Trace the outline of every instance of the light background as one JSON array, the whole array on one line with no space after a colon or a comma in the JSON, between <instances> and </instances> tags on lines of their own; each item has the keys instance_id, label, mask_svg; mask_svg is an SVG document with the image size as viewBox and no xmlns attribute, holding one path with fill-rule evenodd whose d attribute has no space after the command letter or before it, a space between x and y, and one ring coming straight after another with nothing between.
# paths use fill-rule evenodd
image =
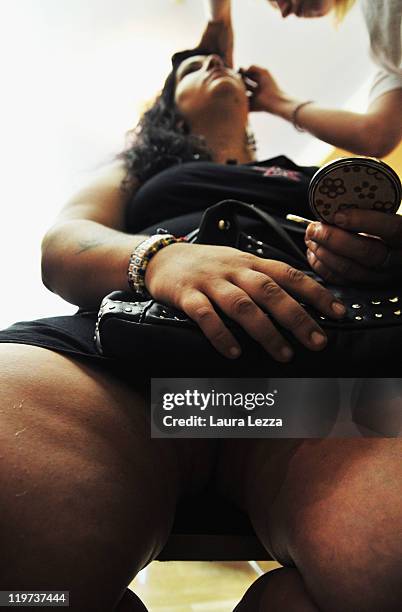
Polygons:
<instances>
[{"instance_id":1,"label":"light background","mask_svg":"<svg viewBox=\"0 0 402 612\"><path fill-rule=\"evenodd\" d=\"M169 70L171 52L196 45L203 27L204 15L202 0L16 0L0 0L0 72L1 76L0 121L1 190L0 269L1 278L0 329L15 321L75 312L76 308L47 291L40 282L40 242L66 198L93 168L107 160L123 146L125 131L135 123L142 105L156 93ZM236 34L235 66L259 64L270 69L284 89L303 99L313 99L327 105L363 110L373 69L368 52L368 38L359 9L355 7L340 28L336 29L331 19L302 20L291 17L285 20L263 0L233 0L233 18ZM256 132L260 159L285 153L298 163L316 164L328 153L328 148L279 119L260 114L253 117L252 124Z\"/></svg>"}]
</instances>

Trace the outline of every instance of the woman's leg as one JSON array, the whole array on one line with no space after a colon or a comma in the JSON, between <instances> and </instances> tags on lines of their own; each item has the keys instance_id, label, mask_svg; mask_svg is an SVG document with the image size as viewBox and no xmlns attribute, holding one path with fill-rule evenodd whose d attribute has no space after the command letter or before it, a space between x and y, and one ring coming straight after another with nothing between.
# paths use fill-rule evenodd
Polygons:
<instances>
[{"instance_id":1,"label":"woman's leg","mask_svg":"<svg viewBox=\"0 0 402 612\"><path fill-rule=\"evenodd\" d=\"M287 567L274 570L265 574L253 583L233 612L263 612L267 611L294 612L319 612L319 608L313 603L311 598L307 592L301 575L297 569Z\"/></svg>"},{"instance_id":2,"label":"woman's leg","mask_svg":"<svg viewBox=\"0 0 402 612\"><path fill-rule=\"evenodd\" d=\"M402 439L370 438L363 439L283 440L227 440L222 451L218 472L217 486L248 512L258 535L266 547L285 567L262 577L252 586L235 612L278 612L284 610L288 612L395 612L401 610L402 596Z\"/></svg>"},{"instance_id":3,"label":"woman's leg","mask_svg":"<svg viewBox=\"0 0 402 612\"><path fill-rule=\"evenodd\" d=\"M144 605L134 593L130 589L126 589L126 590L121 600L120 600L116 609L115 608L116 612L148 612Z\"/></svg>"},{"instance_id":4,"label":"woman's leg","mask_svg":"<svg viewBox=\"0 0 402 612\"><path fill-rule=\"evenodd\" d=\"M213 455L209 441L189 441L151 440L143 398L125 384L99 368L39 347L0 344L0 537L1 541L0 590L70 590L70 610L77 612L110 612L115 609L130 581L160 550L169 534L178 497L187 487L201 487L207 478ZM190 476L195 454L201 459Z\"/></svg>"}]
</instances>

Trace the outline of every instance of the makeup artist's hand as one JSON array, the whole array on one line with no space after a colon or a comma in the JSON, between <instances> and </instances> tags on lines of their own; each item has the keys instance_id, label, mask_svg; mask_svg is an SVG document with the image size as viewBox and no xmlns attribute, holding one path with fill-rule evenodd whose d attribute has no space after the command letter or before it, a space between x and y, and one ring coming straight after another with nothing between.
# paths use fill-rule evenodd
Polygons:
<instances>
[{"instance_id":1,"label":"makeup artist's hand","mask_svg":"<svg viewBox=\"0 0 402 612\"><path fill-rule=\"evenodd\" d=\"M234 38L232 24L230 18L217 21L209 21L198 45L200 47L208 50L212 53L216 53L222 57L226 65L232 68L233 66L233 48Z\"/></svg>"},{"instance_id":2,"label":"makeup artist's hand","mask_svg":"<svg viewBox=\"0 0 402 612\"><path fill-rule=\"evenodd\" d=\"M256 65L253 65L246 69L241 69L240 72L247 88L251 94L249 101L251 111L264 111L274 113L277 105L282 100L287 98L286 94L281 90L269 71Z\"/></svg>"},{"instance_id":3,"label":"makeup artist's hand","mask_svg":"<svg viewBox=\"0 0 402 612\"><path fill-rule=\"evenodd\" d=\"M318 324L296 300L314 305L320 312L334 319L342 317L345 311L331 292L302 272L282 262L261 258L234 248L219 246L178 243L164 247L153 256L146 270L145 284L153 298L182 310L197 323L212 345L227 358L236 358L240 353L239 343L223 322L214 305L235 321L277 361L286 362L292 358L293 350L275 326L275 321L290 331L294 337L307 348L314 351L322 350L326 344L326 335Z\"/></svg>"},{"instance_id":4,"label":"makeup artist's hand","mask_svg":"<svg viewBox=\"0 0 402 612\"><path fill-rule=\"evenodd\" d=\"M387 214L379 211L350 209L337 214L335 220L336 225L332 225L316 222L310 224L307 229L305 237L308 260L313 271L325 280L337 284L376 284L381 285L402 280L402 216L395 214Z\"/></svg>"}]
</instances>

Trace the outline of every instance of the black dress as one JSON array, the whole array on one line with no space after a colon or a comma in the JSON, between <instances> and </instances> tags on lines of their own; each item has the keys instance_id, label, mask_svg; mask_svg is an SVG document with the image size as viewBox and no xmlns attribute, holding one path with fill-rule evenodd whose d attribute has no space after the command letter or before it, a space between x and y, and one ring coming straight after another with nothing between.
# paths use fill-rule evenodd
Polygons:
<instances>
[{"instance_id":1,"label":"black dress","mask_svg":"<svg viewBox=\"0 0 402 612\"><path fill-rule=\"evenodd\" d=\"M198 226L203 211L211 205L228 198L232 198L255 204L272 214L284 218L289 211L311 219L307 196L309 182L317 167L299 167L284 156L260 162L240 165L206 162L192 162L172 167L158 174L142 185L127 208L126 221L126 232L151 234L161 227L176 235L184 235ZM295 357L290 364L280 364L268 358L270 376L307 376L311 377L328 376L398 376L400 369L398 360L395 355L402 343L402 326L388 328L348 331L328 330L329 342L324 352L314 353L298 344ZM122 373L126 365L107 358L98 354L94 341L94 331L97 313L79 309L74 315L51 317L30 321L21 321L0 332L0 342L18 343L39 346L97 363ZM253 230L252 223L244 221L246 229ZM132 380L132 365L127 369ZM234 375L241 375L234 366ZM182 376L182 372L176 372L176 376ZM197 376L196 370L190 374ZM170 371L167 375L175 375Z\"/></svg>"}]
</instances>

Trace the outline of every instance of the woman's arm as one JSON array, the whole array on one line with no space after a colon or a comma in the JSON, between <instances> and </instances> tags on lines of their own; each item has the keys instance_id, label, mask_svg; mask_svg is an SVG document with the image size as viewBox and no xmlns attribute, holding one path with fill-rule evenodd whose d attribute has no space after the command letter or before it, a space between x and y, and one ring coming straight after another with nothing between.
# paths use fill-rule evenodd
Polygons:
<instances>
[{"instance_id":1,"label":"woman's arm","mask_svg":"<svg viewBox=\"0 0 402 612\"><path fill-rule=\"evenodd\" d=\"M131 253L144 236L130 235L124 232L124 215L128 199L133 196L120 189L126 173L125 167L119 163L102 170L89 185L81 190L67 203L58 216L56 222L47 232L42 243L42 278L46 287L66 300L81 307L96 308L103 297L112 290L129 288L126 274L129 258Z\"/></svg>"},{"instance_id":2,"label":"woman's arm","mask_svg":"<svg viewBox=\"0 0 402 612\"><path fill-rule=\"evenodd\" d=\"M319 350L325 347L326 336L320 327L291 295L298 295L303 302L313 304L325 315L336 318L342 316L344 311L329 291L302 273L281 262L265 260L229 247L195 244L170 244L156 253L146 269L145 280L146 287L155 299L183 310L196 322L215 348L230 359L240 355L240 346L215 310L215 305L237 322L277 360L288 361L293 353L291 347L264 312L268 312L275 320L291 331L295 338L311 350ZM42 267L44 284L67 300L83 307L96 308L107 293L116 289L128 289L126 274L130 254L143 237L124 234L124 213L130 195L121 190L120 185L126 173L122 166L116 166L101 173L94 182L71 199L60 214L56 223L47 233L43 241Z\"/></svg>"},{"instance_id":3,"label":"woman's arm","mask_svg":"<svg viewBox=\"0 0 402 612\"><path fill-rule=\"evenodd\" d=\"M372 102L365 114L323 108L314 102L302 107L297 113L297 122L298 126L320 139L328 143L356 154L377 157L383 157L389 153L398 145L402 138L402 89L395 89L384 94ZM300 105L302 101L287 95L279 87L269 72L256 66L252 66L243 73L258 84L253 91L251 110L263 110L291 122L294 120L295 109Z\"/></svg>"}]
</instances>

